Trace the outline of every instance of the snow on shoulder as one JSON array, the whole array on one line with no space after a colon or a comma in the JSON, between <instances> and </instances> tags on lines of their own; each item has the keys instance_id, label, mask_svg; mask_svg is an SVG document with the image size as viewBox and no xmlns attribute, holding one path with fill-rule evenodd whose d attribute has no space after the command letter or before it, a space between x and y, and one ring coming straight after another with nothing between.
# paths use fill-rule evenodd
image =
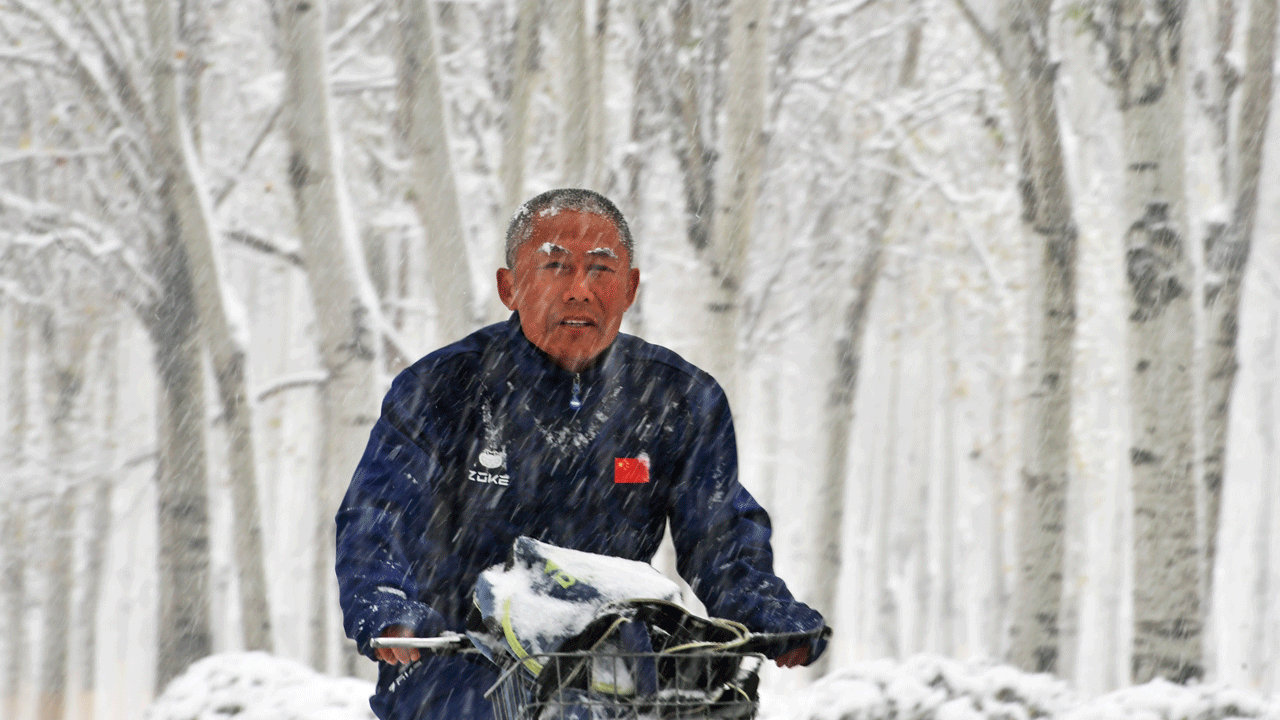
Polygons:
<instances>
[{"instance_id":1,"label":"snow on shoulder","mask_svg":"<svg viewBox=\"0 0 1280 720\"><path fill-rule=\"evenodd\" d=\"M145 715L146 720L226 720L233 717L237 720L375 720L367 702L374 689L372 683L352 678L339 678L323 675L300 663L260 652L218 654L200 660L172 681L148 709Z\"/></svg>"}]
</instances>

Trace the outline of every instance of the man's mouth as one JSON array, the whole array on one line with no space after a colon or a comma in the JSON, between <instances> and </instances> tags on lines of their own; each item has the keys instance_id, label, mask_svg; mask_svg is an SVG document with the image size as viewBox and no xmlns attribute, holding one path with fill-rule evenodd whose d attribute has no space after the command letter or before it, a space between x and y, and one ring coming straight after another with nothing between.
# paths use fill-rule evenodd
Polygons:
<instances>
[{"instance_id":1,"label":"man's mouth","mask_svg":"<svg viewBox=\"0 0 1280 720\"><path fill-rule=\"evenodd\" d=\"M595 325L594 321L588 319L578 318L567 318L560 321L561 325L574 328L582 328L591 327Z\"/></svg>"}]
</instances>

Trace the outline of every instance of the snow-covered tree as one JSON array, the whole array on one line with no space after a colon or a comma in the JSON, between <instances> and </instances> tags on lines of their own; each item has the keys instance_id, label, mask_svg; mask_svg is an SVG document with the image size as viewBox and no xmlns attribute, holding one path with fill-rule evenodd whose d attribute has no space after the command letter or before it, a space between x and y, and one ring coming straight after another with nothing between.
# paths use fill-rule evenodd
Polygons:
<instances>
[{"instance_id":1,"label":"snow-covered tree","mask_svg":"<svg viewBox=\"0 0 1280 720\"><path fill-rule=\"evenodd\" d=\"M1184 19L1187 3L1119 0L1097 5L1090 19L1106 57L1110 81L1114 84L1122 126L1125 231L1123 236L1129 303L1128 357L1132 431L1131 466L1133 480L1135 568L1134 613L1133 679L1140 683L1159 676L1181 682L1204 675L1200 546L1197 540L1196 485L1193 473L1195 444L1194 339L1193 277L1185 181L1186 149Z\"/></svg>"},{"instance_id":2,"label":"snow-covered tree","mask_svg":"<svg viewBox=\"0 0 1280 720\"><path fill-rule=\"evenodd\" d=\"M1216 104L1219 132L1215 137L1225 204L1229 209L1229 217L1211 224L1205 243L1204 323L1207 339L1204 363L1203 478L1206 501L1205 555L1208 579L1204 623L1208 627L1220 530L1229 420L1237 368L1242 288L1255 231L1266 136L1270 118L1277 35L1277 0L1252 0L1249 4L1248 30L1244 48L1245 64L1242 77L1230 61L1234 3L1218 6L1220 31L1214 69L1221 93ZM1240 92L1236 129L1228 131L1233 96L1238 85Z\"/></svg>"},{"instance_id":3,"label":"snow-covered tree","mask_svg":"<svg viewBox=\"0 0 1280 720\"><path fill-rule=\"evenodd\" d=\"M333 521L340 495L364 450L368 429L377 416L380 386L377 374L381 365L381 315L360 247L331 106L325 56L324 5L311 3L285 5L281 13L281 44L286 76L285 125L288 138L288 176L296 208L308 281L314 303L321 360L327 372L322 394L320 477L318 481L311 643L312 664L319 669L335 667L329 653L336 625L336 596L332 573L335 539Z\"/></svg>"},{"instance_id":4,"label":"snow-covered tree","mask_svg":"<svg viewBox=\"0 0 1280 720\"><path fill-rule=\"evenodd\" d=\"M247 333L239 302L230 296L221 255L218 225L194 147L186 110L182 105L184 95L174 63L178 57L177 29L170 0L148 0L148 17L155 61L152 78L156 132L154 153L162 175L161 196L168 218L167 226L177 235L189 266L198 317L197 327L211 358L220 402L228 427L230 472L237 522L234 545L239 572L240 601L245 647L253 651L273 649L258 490L252 402L245 344Z\"/></svg>"},{"instance_id":5,"label":"snow-covered tree","mask_svg":"<svg viewBox=\"0 0 1280 720\"><path fill-rule=\"evenodd\" d=\"M459 339L474 329L477 320L471 269L449 141L445 97L440 86L437 45L430 4L424 0L398 0L399 43L397 47L397 63L400 110L411 167L413 203L427 241L431 295L437 309L437 341L442 344Z\"/></svg>"}]
</instances>

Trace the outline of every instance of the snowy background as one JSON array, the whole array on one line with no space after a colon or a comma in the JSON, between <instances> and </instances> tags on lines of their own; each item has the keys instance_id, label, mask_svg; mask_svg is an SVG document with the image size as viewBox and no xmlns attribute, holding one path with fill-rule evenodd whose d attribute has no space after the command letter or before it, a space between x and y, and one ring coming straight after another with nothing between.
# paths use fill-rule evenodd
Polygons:
<instances>
[{"instance_id":1,"label":"snowy background","mask_svg":"<svg viewBox=\"0 0 1280 720\"><path fill-rule=\"evenodd\" d=\"M732 397L744 483L772 513L778 572L804 600L835 584L829 676L767 669L764 716L1024 720L1072 713L1151 720L1275 717L1280 681L1280 478L1275 397L1280 340L1280 152L1271 112L1254 243L1245 278L1217 560L1202 573L1213 580L1204 685L1129 687L1133 632L1134 540L1126 318L1121 111L1088 20L1100 3L1055 2L1047 33L1079 243L1061 664L1058 680L965 661L1006 657L1018 559L1018 500L1024 437L1030 252L1021 219L1015 112L992 49L964 12L993 30L1003 2L935 0L772 0L768 9L759 195L741 276L743 313L730 346L710 340L721 316L717 258L696 244L699 213L688 209L696 159L718 158L727 121L728 12L741 2L433 0L451 153L437 173L456 177L467 263L430 252L419 215L396 89L397 4L387 0L329 0L324 33L333 116L324 134L338 145L352 234L396 346L376 369L371 408L399 367L443 343L432 280L470 276L466 300L484 321L497 320L492 279L501 233L515 202L554 186L588 184L616 199L633 224L643 289L623 328L737 380ZM320 299L300 254L306 244L290 184L289 96L280 2L171 1L178 37L171 63L156 62L145 0L0 0L0 419L2 720L36 720L42 699L55 696L69 719L265 717L366 718L370 662L347 668L334 620L313 633L313 600L334 593L332 576L314 569L331 512L322 509L324 467ZM169 687L158 685L159 613L167 588L158 567L160 452L171 428L161 420L155 324L174 310L162 287L168 212L152 83L176 67L198 154L192 170L208 196L223 289L247 356L273 656L247 654L235 541L245 535L233 501L228 422L217 395L207 346L195 350L205 401L190 408L207 443L210 652ZM1205 229L1228 214L1218 152L1215 82L1243 69L1250 2L1192 0L1185 25L1188 248L1202 284ZM873 246L885 251L867 318L848 446L839 571L821 569L821 480L830 439L822 419L857 268ZM587 93L566 7L584 9L601 85ZM506 152L518 85L528 90L523 153ZM532 61L515 61L522 11L538 19ZM569 120L586 98L600 103L591 133Z\"/></svg>"}]
</instances>

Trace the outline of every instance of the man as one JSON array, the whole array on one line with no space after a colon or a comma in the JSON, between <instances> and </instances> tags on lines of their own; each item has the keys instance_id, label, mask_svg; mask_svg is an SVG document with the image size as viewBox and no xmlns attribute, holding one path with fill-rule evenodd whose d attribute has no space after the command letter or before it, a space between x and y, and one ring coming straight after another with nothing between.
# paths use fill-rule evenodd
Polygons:
<instances>
[{"instance_id":1,"label":"man","mask_svg":"<svg viewBox=\"0 0 1280 720\"><path fill-rule=\"evenodd\" d=\"M572 549L644 561L652 559L669 520L680 572L713 616L739 621L755 632L817 632L824 626L820 614L795 600L772 570L769 517L738 483L735 438L727 399L712 378L668 350L618 332L623 315L636 298L640 271L633 266L633 241L624 218L609 200L588 190L562 189L538 195L517 211L507 231L507 267L497 270L497 292L514 315L423 358L396 378L337 517L337 570L346 631L364 653L382 662L372 707L379 718L489 718L492 712L482 695L497 678L492 668L467 657L420 657L416 649L371 649L376 636L430 636L463 629L474 581L482 570L503 562L515 538L524 535ZM814 639L772 649L780 666L807 664L822 651L825 641Z\"/></svg>"}]
</instances>

